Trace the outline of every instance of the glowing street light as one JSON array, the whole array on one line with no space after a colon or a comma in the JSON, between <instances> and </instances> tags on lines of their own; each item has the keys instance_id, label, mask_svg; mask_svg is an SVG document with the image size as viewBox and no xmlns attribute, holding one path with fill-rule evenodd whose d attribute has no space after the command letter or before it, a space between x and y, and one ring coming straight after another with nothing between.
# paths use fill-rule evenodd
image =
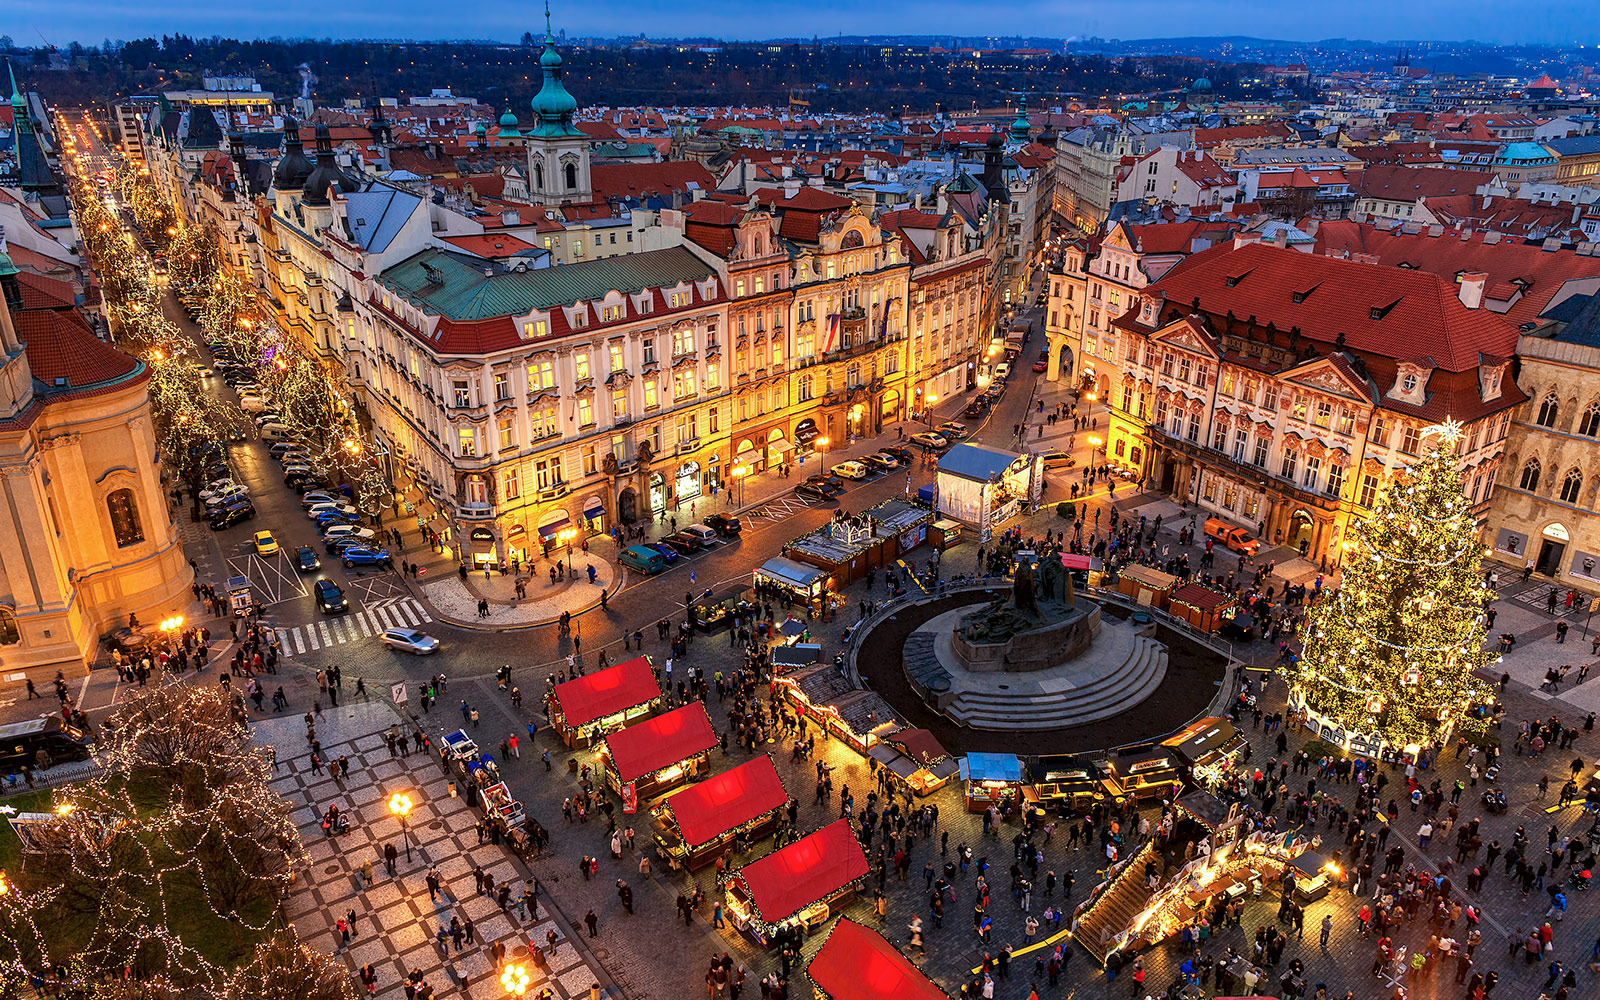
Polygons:
<instances>
[{"instance_id":1,"label":"glowing street light","mask_svg":"<svg viewBox=\"0 0 1600 1000\"><path fill-rule=\"evenodd\" d=\"M526 967L519 964L508 964L501 973L500 981L507 994L513 996L521 996L525 994L532 984L531 976Z\"/></svg>"},{"instance_id":2,"label":"glowing street light","mask_svg":"<svg viewBox=\"0 0 1600 1000\"><path fill-rule=\"evenodd\" d=\"M411 859L411 847L408 834L407 818L413 807L413 802L409 795L397 792L390 796L387 804L392 814L399 817L402 828L402 839L406 847L406 856L409 863Z\"/></svg>"},{"instance_id":3,"label":"glowing street light","mask_svg":"<svg viewBox=\"0 0 1600 1000\"><path fill-rule=\"evenodd\" d=\"M561 530L557 533L557 541L566 545L567 559L567 574L569 578L573 574L571 559L572 543L578 536L578 529L574 527L569 527Z\"/></svg>"}]
</instances>

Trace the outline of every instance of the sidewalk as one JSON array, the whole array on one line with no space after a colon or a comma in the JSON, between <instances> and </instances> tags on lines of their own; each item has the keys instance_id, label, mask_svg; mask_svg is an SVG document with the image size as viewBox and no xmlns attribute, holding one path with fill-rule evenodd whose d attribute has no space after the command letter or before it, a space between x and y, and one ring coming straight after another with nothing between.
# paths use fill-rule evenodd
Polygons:
<instances>
[{"instance_id":1,"label":"sidewalk","mask_svg":"<svg viewBox=\"0 0 1600 1000\"><path fill-rule=\"evenodd\" d=\"M469 573L463 581L458 571L427 582L420 582L421 597L429 604L437 618L468 628L508 628L547 624L566 612L575 616L599 606L601 592L614 591L622 576L613 561L616 545L606 536L590 539L590 552L575 551L569 558L574 572L551 583L548 572L559 561L565 567L568 558L563 551L561 560L542 558L523 568L521 576L498 573L487 575L482 572ZM518 578L524 581L526 597L517 599L515 589ZM489 616L479 617L479 600L488 600ZM594 583L589 582L586 571L589 566L595 570Z\"/></svg>"},{"instance_id":2,"label":"sidewalk","mask_svg":"<svg viewBox=\"0 0 1600 1000\"><path fill-rule=\"evenodd\" d=\"M402 759L389 756L383 734L398 719L387 703L374 701L331 708L316 726L329 758L348 757L349 776L336 779L311 773L306 755L280 751L278 774L271 787L288 801L312 862L284 904L304 946L344 956L354 975L368 962L375 966L381 1000L399 1000L407 972L418 969L438 994L477 987L479 997L501 995L489 949L497 941L534 976L529 996L549 987L560 1000L587 996L593 984L612 984L602 968L561 915L551 911L542 895L536 918L520 920L477 891L472 868L479 864L519 899L527 871L505 847L477 843L476 813L463 798L451 798L445 776L431 756L419 749ZM253 724L253 741L282 748L305 746L299 717L273 717ZM442 956L434 935L454 917L474 921L476 942ZM415 803L408 824L413 859L406 861L402 829L387 807L387 796L402 791ZM319 818L335 803L352 818L350 832L335 839L323 835ZM527 958L530 940L545 948L551 931L557 936L546 975ZM429 865L437 866L445 888L438 901L424 900ZM335 921L354 909L354 940L342 949ZM386 876L381 852L388 842L400 850L396 876ZM375 883L363 889L359 873L364 859L374 861Z\"/></svg>"}]
</instances>

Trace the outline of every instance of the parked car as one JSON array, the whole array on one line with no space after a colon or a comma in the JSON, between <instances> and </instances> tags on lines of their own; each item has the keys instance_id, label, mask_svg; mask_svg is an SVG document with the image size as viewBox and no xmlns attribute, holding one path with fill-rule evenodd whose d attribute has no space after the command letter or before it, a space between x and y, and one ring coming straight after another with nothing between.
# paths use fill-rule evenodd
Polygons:
<instances>
[{"instance_id":1,"label":"parked car","mask_svg":"<svg viewBox=\"0 0 1600 1000\"><path fill-rule=\"evenodd\" d=\"M439 640L414 629L387 629L380 636L380 640L384 645L394 649L419 655L426 655L436 652L440 645Z\"/></svg>"},{"instance_id":2,"label":"parked car","mask_svg":"<svg viewBox=\"0 0 1600 1000\"><path fill-rule=\"evenodd\" d=\"M390 552L386 549L364 546L353 546L344 550L341 555L342 564L347 570L356 566L387 566L391 561Z\"/></svg>"},{"instance_id":3,"label":"parked car","mask_svg":"<svg viewBox=\"0 0 1600 1000\"><path fill-rule=\"evenodd\" d=\"M899 463L894 457L880 452L866 456L861 460L870 469L877 472L887 472L897 467Z\"/></svg>"},{"instance_id":4,"label":"parked car","mask_svg":"<svg viewBox=\"0 0 1600 1000\"><path fill-rule=\"evenodd\" d=\"M738 517L713 513L706 516L703 523L723 537L737 537L743 528Z\"/></svg>"},{"instance_id":5,"label":"parked car","mask_svg":"<svg viewBox=\"0 0 1600 1000\"><path fill-rule=\"evenodd\" d=\"M285 464L283 470L286 483L290 478L299 475L313 475L316 473L309 465L298 462Z\"/></svg>"},{"instance_id":6,"label":"parked car","mask_svg":"<svg viewBox=\"0 0 1600 1000\"><path fill-rule=\"evenodd\" d=\"M374 543L374 539L356 537L349 535L345 535L328 539L325 547L327 552L334 557L339 557L350 548L361 547L369 547Z\"/></svg>"},{"instance_id":7,"label":"parked car","mask_svg":"<svg viewBox=\"0 0 1600 1000\"><path fill-rule=\"evenodd\" d=\"M330 485L324 477L311 473L302 473L296 472L285 476L285 485L298 491L325 489Z\"/></svg>"},{"instance_id":8,"label":"parked car","mask_svg":"<svg viewBox=\"0 0 1600 1000\"><path fill-rule=\"evenodd\" d=\"M911 465L915 457L909 449L899 446L888 446L881 449L882 453L895 457L901 465Z\"/></svg>"},{"instance_id":9,"label":"parked car","mask_svg":"<svg viewBox=\"0 0 1600 1000\"><path fill-rule=\"evenodd\" d=\"M1038 356L1032 367L1034 372L1045 372L1048 368L1048 350L1043 350Z\"/></svg>"},{"instance_id":10,"label":"parked car","mask_svg":"<svg viewBox=\"0 0 1600 1000\"><path fill-rule=\"evenodd\" d=\"M338 503L343 502L344 498L341 494L321 490L306 492L301 498L302 507L308 510L320 504L329 503Z\"/></svg>"},{"instance_id":11,"label":"parked car","mask_svg":"<svg viewBox=\"0 0 1600 1000\"><path fill-rule=\"evenodd\" d=\"M240 400L240 406L246 413L257 413L265 411L268 405L266 399L260 396L252 394L244 394Z\"/></svg>"},{"instance_id":12,"label":"parked car","mask_svg":"<svg viewBox=\"0 0 1600 1000\"><path fill-rule=\"evenodd\" d=\"M954 421L948 421L938 425L935 431L941 435L951 440L958 439L965 436L967 432L967 425Z\"/></svg>"},{"instance_id":13,"label":"parked car","mask_svg":"<svg viewBox=\"0 0 1600 1000\"><path fill-rule=\"evenodd\" d=\"M645 547L654 549L660 553L667 563L671 563L680 558L680 554L677 549L665 542L660 541L643 543Z\"/></svg>"},{"instance_id":14,"label":"parked car","mask_svg":"<svg viewBox=\"0 0 1600 1000\"><path fill-rule=\"evenodd\" d=\"M698 538L704 547L709 548L715 545L720 541L718 533L704 523L695 523L686 527L680 534L688 534Z\"/></svg>"},{"instance_id":15,"label":"parked car","mask_svg":"<svg viewBox=\"0 0 1600 1000\"><path fill-rule=\"evenodd\" d=\"M922 447L930 449L938 449L946 447L949 443L945 437L931 432L921 432L914 435L911 440Z\"/></svg>"},{"instance_id":16,"label":"parked car","mask_svg":"<svg viewBox=\"0 0 1600 1000\"><path fill-rule=\"evenodd\" d=\"M262 530L254 533L252 537L252 541L256 554L260 556L268 556L279 552L279 544L270 530Z\"/></svg>"},{"instance_id":17,"label":"parked car","mask_svg":"<svg viewBox=\"0 0 1600 1000\"><path fill-rule=\"evenodd\" d=\"M963 415L970 419L981 418L987 410L988 406L987 400L982 397L977 397L970 401L963 410Z\"/></svg>"},{"instance_id":18,"label":"parked car","mask_svg":"<svg viewBox=\"0 0 1600 1000\"><path fill-rule=\"evenodd\" d=\"M815 474L808 477L804 482L820 487L830 496L835 496L845 491L846 487L843 481L834 475Z\"/></svg>"},{"instance_id":19,"label":"parked car","mask_svg":"<svg viewBox=\"0 0 1600 1000\"><path fill-rule=\"evenodd\" d=\"M210 517L209 523L211 528L219 531L253 518L256 513L254 506L248 502L232 504L215 512Z\"/></svg>"},{"instance_id":20,"label":"parked car","mask_svg":"<svg viewBox=\"0 0 1600 1000\"><path fill-rule=\"evenodd\" d=\"M268 453L273 457L281 460L283 455L289 452L303 450L299 444L292 442L278 442L271 444L268 448Z\"/></svg>"},{"instance_id":21,"label":"parked car","mask_svg":"<svg viewBox=\"0 0 1600 1000\"><path fill-rule=\"evenodd\" d=\"M641 545L632 545L619 552L618 561L624 566L649 575L653 575L665 569L667 560L657 548Z\"/></svg>"},{"instance_id":22,"label":"parked car","mask_svg":"<svg viewBox=\"0 0 1600 1000\"><path fill-rule=\"evenodd\" d=\"M796 497L811 501L826 501L837 495L835 492L826 489L820 485L804 481L795 488Z\"/></svg>"},{"instance_id":23,"label":"parked car","mask_svg":"<svg viewBox=\"0 0 1600 1000\"><path fill-rule=\"evenodd\" d=\"M1204 525L1204 536L1229 549L1254 556L1260 548L1260 541L1254 538L1243 528L1234 526L1218 518L1208 518Z\"/></svg>"},{"instance_id":24,"label":"parked car","mask_svg":"<svg viewBox=\"0 0 1600 1000\"><path fill-rule=\"evenodd\" d=\"M326 579L321 579L316 582L314 589L318 609L324 614L343 613L349 611L349 603L342 591L333 581Z\"/></svg>"},{"instance_id":25,"label":"parked car","mask_svg":"<svg viewBox=\"0 0 1600 1000\"><path fill-rule=\"evenodd\" d=\"M1002 362L994 367L994 377L999 380L1004 381L1009 377L1011 367L1009 362Z\"/></svg>"},{"instance_id":26,"label":"parked car","mask_svg":"<svg viewBox=\"0 0 1600 1000\"><path fill-rule=\"evenodd\" d=\"M321 567L320 560L312 548L308 546L299 546L295 554L295 562L297 570L301 573L315 571Z\"/></svg>"},{"instance_id":27,"label":"parked car","mask_svg":"<svg viewBox=\"0 0 1600 1000\"><path fill-rule=\"evenodd\" d=\"M706 548L705 542L696 534L686 531L679 531L664 538L663 541L674 546L683 554L690 554L701 551Z\"/></svg>"},{"instance_id":28,"label":"parked car","mask_svg":"<svg viewBox=\"0 0 1600 1000\"><path fill-rule=\"evenodd\" d=\"M1042 455L1044 469L1049 470L1074 467L1076 463L1075 458L1069 453L1062 451L1052 451Z\"/></svg>"},{"instance_id":29,"label":"parked car","mask_svg":"<svg viewBox=\"0 0 1600 1000\"><path fill-rule=\"evenodd\" d=\"M868 467L860 461L848 460L832 466L831 472L836 476L854 480L864 480L868 474Z\"/></svg>"},{"instance_id":30,"label":"parked car","mask_svg":"<svg viewBox=\"0 0 1600 1000\"><path fill-rule=\"evenodd\" d=\"M276 411L268 410L254 415L253 422L258 429L268 423L282 423L281 417Z\"/></svg>"},{"instance_id":31,"label":"parked car","mask_svg":"<svg viewBox=\"0 0 1600 1000\"><path fill-rule=\"evenodd\" d=\"M206 488L201 490L199 495L202 502L209 502L215 500L221 500L248 492L247 487L243 484L230 479L222 479L211 482Z\"/></svg>"},{"instance_id":32,"label":"parked car","mask_svg":"<svg viewBox=\"0 0 1600 1000\"><path fill-rule=\"evenodd\" d=\"M314 504L307 509L307 515L314 518L326 513L335 513L347 519L354 519L359 516L359 512L353 505L340 501L328 501Z\"/></svg>"},{"instance_id":33,"label":"parked car","mask_svg":"<svg viewBox=\"0 0 1600 1000\"><path fill-rule=\"evenodd\" d=\"M323 534L325 541L332 541L339 538L353 538L364 543L376 539L376 533L373 529L347 523L336 523L324 529Z\"/></svg>"}]
</instances>

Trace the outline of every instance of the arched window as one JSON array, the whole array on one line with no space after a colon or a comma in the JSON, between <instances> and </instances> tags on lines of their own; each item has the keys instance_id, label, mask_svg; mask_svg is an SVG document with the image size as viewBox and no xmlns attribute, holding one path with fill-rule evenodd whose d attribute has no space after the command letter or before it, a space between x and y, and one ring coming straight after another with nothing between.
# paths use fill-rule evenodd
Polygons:
<instances>
[{"instance_id":1,"label":"arched window","mask_svg":"<svg viewBox=\"0 0 1600 1000\"><path fill-rule=\"evenodd\" d=\"M20 642L20 634L13 611L9 608L0 607L0 645L10 645Z\"/></svg>"},{"instance_id":2,"label":"arched window","mask_svg":"<svg viewBox=\"0 0 1600 1000\"><path fill-rule=\"evenodd\" d=\"M143 542L145 538L140 521L136 500L131 489L123 488L110 493L105 499L116 543L120 547L125 547Z\"/></svg>"},{"instance_id":3,"label":"arched window","mask_svg":"<svg viewBox=\"0 0 1600 1000\"><path fill-rule=\"evenodd\" d=\"M542 161L536 160L533 165L534 173L534 186L536 191L544 191L544 174Z\"/></svg>"},{"instance_id":4,"label":"arched window","mask_svg":"<svg viewBox=\"0 0 1600 1000\"><path fill-rule=\"evenodd\" d=\"M1579 433L1588 436L1595 436L1600 435L1600 401L1590 403L1580 420Z\"/></svg>"},{"instance_id":5,"label":"arched window","mask_svg":"<svg viewBox=\"0 0 1600 1000\"><path fill-rule=\"evenodd\" d=\"M1541 469L1540 463L1535 459L1528 462L1523 468L1520 483L1520 488L1531 492L1537 490Z\"/></svg>"},{"instance_id":6,"label":"arched window","mask_svg":"<svg viewBox=\"0 0 1600 1000\"><path fill-rule=\"evenodd\" d=\"M1560 490L1560 497L1562 501L1570 503L1577 503L1583 483L1583 477L1580 469L1574 468L1567 473Z\"/></svg>"},{"instance_id":7,"label":"arched window","mask_svg":"<svg viewBox=\"0 0 1600 1000\"><path fill-rule=\"evenodd\" d=\"M576 164L568 162L565 166L565 174L566 186L568 190L575 190L578 186L578 173Z\"/></svg>"},{"instance_id":8,"label":"arched window","mask_svg":"<svg viewBox=\"0 0 1600 1000\"><path fill-rule=\"evenodd\" d=\"M1558 399L1556 393L1551 391L1543 400L1539 408L1536 421L1539 425L1547 427L1555 427L1558 415Z\"/></svg>"}]
</instances>

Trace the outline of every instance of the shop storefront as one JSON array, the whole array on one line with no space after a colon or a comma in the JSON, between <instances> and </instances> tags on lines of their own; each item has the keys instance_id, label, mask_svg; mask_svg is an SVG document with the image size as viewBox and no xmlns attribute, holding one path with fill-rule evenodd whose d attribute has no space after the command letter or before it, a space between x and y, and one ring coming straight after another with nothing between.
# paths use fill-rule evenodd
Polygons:
<instances>
[{"instance_id":1,"label":"shop storefront","mask_svg":"<svg viewBox=\"0 0 1600 1000\"><path fill-rule=\"evenodd\" d=\"M1016 755L989 753L971 753L960 760L959 774L965 786L966 807L969 812L983 812L993 805L1003 813L1020 803L1024 774L1021 760Z\"/></svg>"},{"instance_id":2,"label":"shop storefront","mask_svg":"<svg viewBox=\"0 0 1600 1000\"><path fill-rule=\"evenodd\" d=\"M781 932L797 925L813 929L827 922L834 907L848 903L871 868L847 820L841 819L736 871L727 889L727 912L734 925L764 946L769 946Z\"/></svg>"},{"instance_id":3,"label":"shop storefront","mask_svg":"<svg viewBox=\"0 0 1600 1000\"><path fill-rule=\"evenodd\" d=\"M754 578L757 583L763 583L793 595L796 602L804 606L820 609L822 600L828 589L829 575L825 570L780 556L769 559L754 570Z\"/></svg>"},{"instance_id":4,"label":"shop storefront","mask_svg":"<svg viewBox=\"0 0 1600 1000\"><path fill-rule=\"evenodd\" d=\"M565 509L558 508L545 512L539 521L538 534L544 553L547 554L562 544L562 532L571 527L570 517Z\"/></svg>"},{"instance_id":5,"label":"shop storefront","mask_svg":"<svg viewBox=\"0 0 1600 1000\"><path fill-rule=\"evenodd\" d=\"M948 1000L948 996L880 934L848 918L842 918L835 926L827 941L817 953L807 970L819 1000Z\"/></svg>"},{"instance_id":6,"label":"shop storefront","mask_svg":"<svg viewBox=\"0 0 1600 1000\"><path fill-rule=\"evenodd\" d=\"M675 501L680 506L699 497L702 491L700 475L701 467L699 462L691 460L680 465L675 473L673 486Z\"/></svg>"},{"instance_id":7,"label":"shop storefront","mask_svg":"<svg viewBox=\"0 0 1600 1000\"><path fill-rule=\"evenodd\" d=\"M531 558L528 549L528 535L527 528L521 524L514 524L506 531L506 542L508 558L521 562L526 562Z\"/></svg>"},{"instance_id":8,"label":"shop storefront","mask_svg":"<svg viewBox=\"0 0 1600 1000\"><path fill-rule=\"evenodd\" d=\"M671 499L667 483L663 475L659 473L652 473L649 479L649 497L651 510L658 515L667 510Z\"/></svg>"},{"instance_id":9,"label":"shop storefront","mask_svg":"<svg viewBox=\"0 0 1600 1000\"><path fill-rule=\"evenodd\" d=\"M797 453L802 455L811 453L815 449L817 441L822 435L814 419L806 418L798 423L795 428L794 435L795 449Z\"/></svg>"},{"instance_id":10,"label":"shop storefront","mask_svg":"<svg viewBox=\"0 0 1600 1000\"><path fill-rule=\"evenodd\" d=\"M767 459L770 467L775 468L788 460L789 454L794 448L785 437L782 428L774 428L769 432L766 448Z\"/></svg>"},{"instance_id":11,"label":"shop storefront","mask_svg":"<svg viewBox=\"0 0 1600 1000\"><path fill-rule=\"evenodd\" d=\"M789 799L770 757L762 755L672 795L654 810L656 820L654 833L659 855L673 868L696 870L712 864L737 843L747 845L770 834L777 826L779 816Z\"/></svg>"},{"instance_id":12,"label":"shop storefront","mask_svg":"<svg viewBox=\"0 0 1600 1000\"><path fill-rule=\"evenodd\" d=\"M718 739L703 705L697 701L607 735L600 755L606 783L621 799L624 814L637 812L639 802L655 798L699 777L706 767L709 751L717 745Z\"/></svg>"},{"instance_id":13,"label":"shop storefront","mask_svg":"<svg viewBox=\"0 0 1600 1000\"><path fill-rule=\"evenodd\" d=\"M651 716L661 696L649 657L642 656L555 686L547 699L547 713L552 727L568 747L577 748L588 746L608 733L620 730L630 722Z\"/></svg>"},{"instance_id":14,"label":"shop storefront","mask_svg":"<svg viewBox=\"0 0 1600 1000\"><path fill-rule=\"evenodd\" d=\"M605 522L605 506L600 496L592 495L584 500L582 507L583 527L586 534L590 536L604 534L607 530Z\"/></svg>"},{"instance_id":15,"label":"shop storefront","mask_svg":"<svg viewBox=\"0 0 1600 1000\"><path fill-rule=\"evenodd\" d=\"M487 527L477 526L468 530L467 535L472 566L477 569L492 568L498 566L498 557L493 530Z\"/></svg>"},{"instance_id":16,"label":"shop storefront","mask_svg":"<svg viewBox=\"0 0 1600 1000\"><path fill-rule=\"evenodd\" d=\"M949 754L933 734L926 729L903 729L884 735L868 754L890 773L897 783L918 797L924 797L941 788L959 772L959 762Z\"/></svg>"}]
</instances>

